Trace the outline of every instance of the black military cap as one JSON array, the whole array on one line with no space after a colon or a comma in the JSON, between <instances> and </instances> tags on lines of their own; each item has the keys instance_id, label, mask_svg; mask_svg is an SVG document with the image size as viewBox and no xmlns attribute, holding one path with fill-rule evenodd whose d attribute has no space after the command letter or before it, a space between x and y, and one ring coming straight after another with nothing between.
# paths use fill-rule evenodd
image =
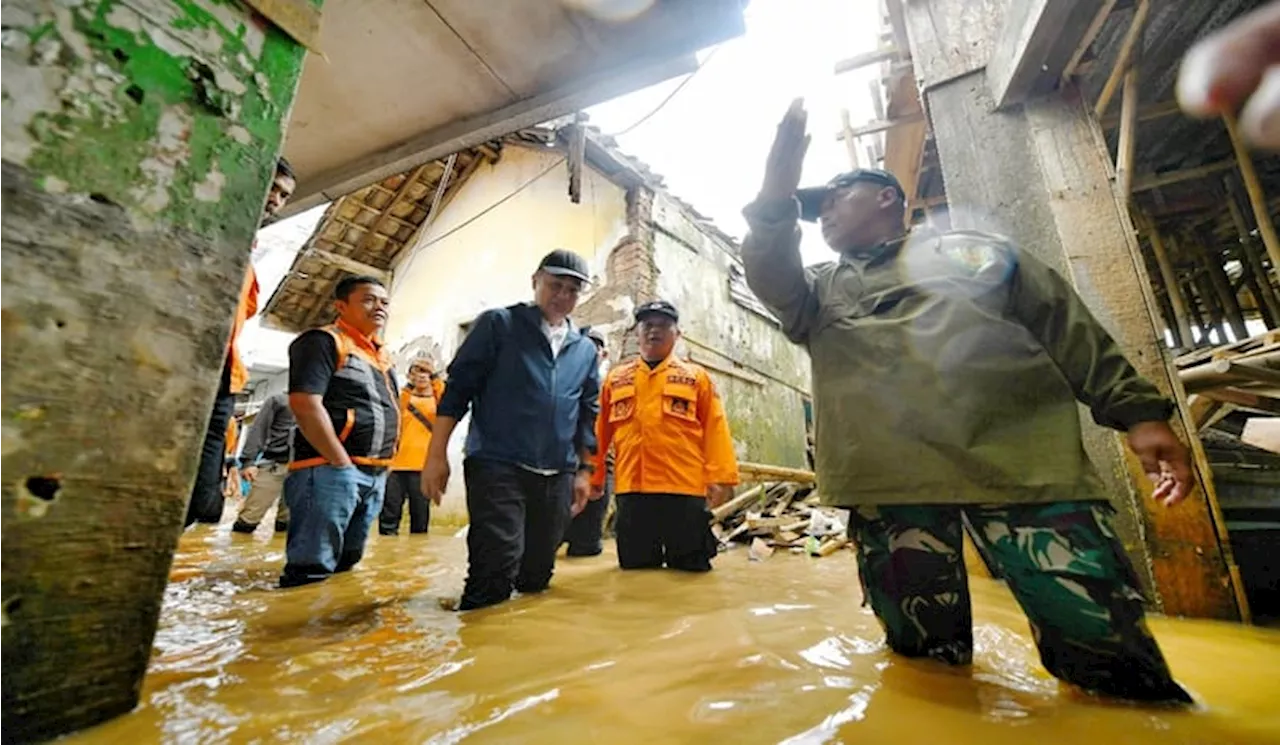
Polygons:
<instances>
[{"instance_id":1,"label":"black military cap","mask_svg":"<svg viewBox=\"0 0 1280 745\"><path fill-rule=\"evenodd\" d=\"M815 221L819 219L824 201L832 190L848 187L859 182L868 182L895 189L905 202L905 191L895 176L886 170L876 169L856 169L838 175L822 186L799 189L795 194L801 205L801 219L808 221Z\"/></svg>"},{"instance_id":2,"label":"black military cap","mask_svg":"<svg viewBox=\"0 0 1280 745\"><path fill-rule=\"evenodd\" d=\"M562 249L558 249L546 254L538 265L538 269L554 275L574 277L584 282L589 282L589 268L585 259L574 252Z\"/></svg>"},{"instance_id":3,"label":"black military cap","mask_svg":"<svg viewBox=\"0 0 1280 745\"><path fill-rule=\"evenodd\" d=\"M677 322L679 321L679 314L674 305L667 301L663 300L653 300L645 303L636 308L634 316L637 323L647 316L657 314L665 315Z\"/></svg>"}]
</instances>

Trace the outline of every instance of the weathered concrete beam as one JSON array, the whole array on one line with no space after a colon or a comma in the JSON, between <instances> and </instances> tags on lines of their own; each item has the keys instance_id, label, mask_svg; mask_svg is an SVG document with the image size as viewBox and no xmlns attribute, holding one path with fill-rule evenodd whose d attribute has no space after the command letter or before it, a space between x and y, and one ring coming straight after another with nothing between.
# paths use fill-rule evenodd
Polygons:
<instances>
[{"instance_id":1,"label":"weathered concrete beam","mask_svg":"<svg viewBox=\"0 0 1280 745\"><path fill-rule=\"evenodd\" d=\"M0 402L4 424L2 505L3 559L3 734L6 741L44 740L125 712L137 705L169 571L225 355L231 320L299 74L304 50L282 33L251 18L249 9L212 0L73 3L6 0L3 91L3 390Z\"/></svg>"},{"instance_id":2,"label":"weathered concrete beam","mask_svg":"<svg viewBox=\"0 0 1280 745\"><path fill-rule=\"evenodd\" d=\"M1058 86L1073 55L1084 39L1099 11L1111 4L1106 0L1026 0L1011 3L1003 18L987 67L987 75L996 107L1003 108L1051 91Z\"/></svg>"}]
</instances>

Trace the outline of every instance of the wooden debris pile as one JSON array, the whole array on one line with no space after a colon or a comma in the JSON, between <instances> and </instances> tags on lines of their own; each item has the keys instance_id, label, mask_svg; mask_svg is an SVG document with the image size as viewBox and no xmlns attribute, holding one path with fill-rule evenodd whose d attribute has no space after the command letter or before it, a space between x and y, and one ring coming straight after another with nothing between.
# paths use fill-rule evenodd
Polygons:
<instances>
[{"instance_id":1,"label":"wooden debris pile","mask_svg":"<svg viewBox=\"0 0 1280 745\"><path fill-rule=\"evenodd\" d=\"M742 463L743 478L762 477L771 479L748 488L729 501L713 510L712 531L723 546L736 542L749 545L751 559L763 560L779 549L819 556L828 556L848 545L846 510L820 506L812 472Z\"/></svg>"}]
</instances>

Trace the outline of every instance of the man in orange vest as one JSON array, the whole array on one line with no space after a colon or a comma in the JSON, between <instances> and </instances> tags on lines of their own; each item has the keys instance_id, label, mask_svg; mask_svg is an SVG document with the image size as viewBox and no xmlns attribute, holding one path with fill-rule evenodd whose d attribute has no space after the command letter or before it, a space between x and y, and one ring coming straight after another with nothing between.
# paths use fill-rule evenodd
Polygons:
<instances>
[{"instance_id":1,"label":"man in orange vest","mask_svg":"<svg viewBox=\"0 0 1280 745\"><path fill-rule=\"evenodd\" d=\"M251 264L247 268L227 344L227 351L220 384L209 420L196 477L188 505L185 525L189 526L196 522L215 523L220 521L224 503L221 487L227 424L233 413L235 395L243 391L248 380L248 372L239 354L237 342L244 325L257 312L259 287L255 272ZM283 157L277 161L276 169L262 215L262 223L266 222L282 208L296 187L296 178L289 164Z\"/></svg>"},{"instance_id":2,"label":"man in orange vest","mask_svg":"<svg viewBox=\"0 0 1280 745\"><path fill-rule=\"evenodd\" d=\"M707 372L697 364L676 358L672 352L679 337L677 309L669 302L658 300L641 305L636 311L641 357L611 370L601 391L592 498L603 495L606 472L604 458L611 444L615 449L616 531L619 566L624 569L669 568L694 572L708 572L719 545L710 528L710 507L717 507L730 496L739 479L735 453L723 405Z\"/></svg>"},{"instance_id":3,"label":"man in orange vest","mask_svg":"<svg viewBox=\"0 0 1280 745\"><path fill-rule=\"evenodd\" d=\"M348 276L338 282L335 292L336 323L302 333L289 346L289 404L297 423L284 495L290 512L286 545L286 565L279 580L280 587L291 587L325 580L334 573L351 569L362 557L369 530L380 513L387 477L399 434L399 398L393 365L379 338L388 316L388 293L380 280L370 276Z\"/></svg>"},{"instance_id":4,"label":"man in orange vest","mask_svg":"<svg viewBox=\"0 0 1280 745\"><path fill-rule=\"evenodd\" d=\"M437 404L444 388L429 358L418 358L410 364L408 375L409 384L400 392L400 418L402 425L400 440L390 470L384 502L379 522L379 534L384 535L397 535L402 520L404 503L408 499L410 514L410 533L426 534L429 528L430 504L421 490L421 472L425 464L435 422Z\"/></svg>"}]
</instances>

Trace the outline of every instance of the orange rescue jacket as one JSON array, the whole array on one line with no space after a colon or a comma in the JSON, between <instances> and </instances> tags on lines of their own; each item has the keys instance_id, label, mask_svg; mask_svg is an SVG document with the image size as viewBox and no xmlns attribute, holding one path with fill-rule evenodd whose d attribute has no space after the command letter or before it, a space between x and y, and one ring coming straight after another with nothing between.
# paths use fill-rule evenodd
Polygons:
<instances>
[{"instance_id":1,"label":"orange rescue jacket","mask_svg":"<svg viewBox=\"0 0 1280 745\"><path fill-rule=\"evenodd\" d=\"M432 431L420 421L417 415L410 409L410 405L434 427L437 403L443 390L443 382L433 379L432 384L433 391L431 395L424 396L416 395L408 388L402 389L400 395L400 419L401 423L400 438L395 455L390 466L391 470L400 471L421 471L424 467L432 435Z\"/></svg>"},{"instance_id":2,"label":"orange rescue jacket","mask_svg":"<svg viewBox=\"0 0 1280 745\"><path fill-rule=\"evenodd\" d=\"M670 356L651 370L641 359L612 368L602 386L597 427L598 448L594 460L593 486L602 486L605 481L605 457L612 445L615 452L615 493L653 493L704 496L710 484L737 484L739 479L736 457L723 405L707 372L696 364Z\"/></svg>"},{"instance_id":3,"label":"orange rescue jacket","mask_svg":"<svg viewBox=\"0 0 1280 745\"><path fill-rule=\"evenodd\" d=\"M246 366L240 356L238 348L238 339L247 320L255 315L258 309L259 285L254 269L251 264L247 269L228 342L227 363L230 368L229 392L234 394L242 392L246 387L249 376Z\"/></svg>"}]
</instances>

